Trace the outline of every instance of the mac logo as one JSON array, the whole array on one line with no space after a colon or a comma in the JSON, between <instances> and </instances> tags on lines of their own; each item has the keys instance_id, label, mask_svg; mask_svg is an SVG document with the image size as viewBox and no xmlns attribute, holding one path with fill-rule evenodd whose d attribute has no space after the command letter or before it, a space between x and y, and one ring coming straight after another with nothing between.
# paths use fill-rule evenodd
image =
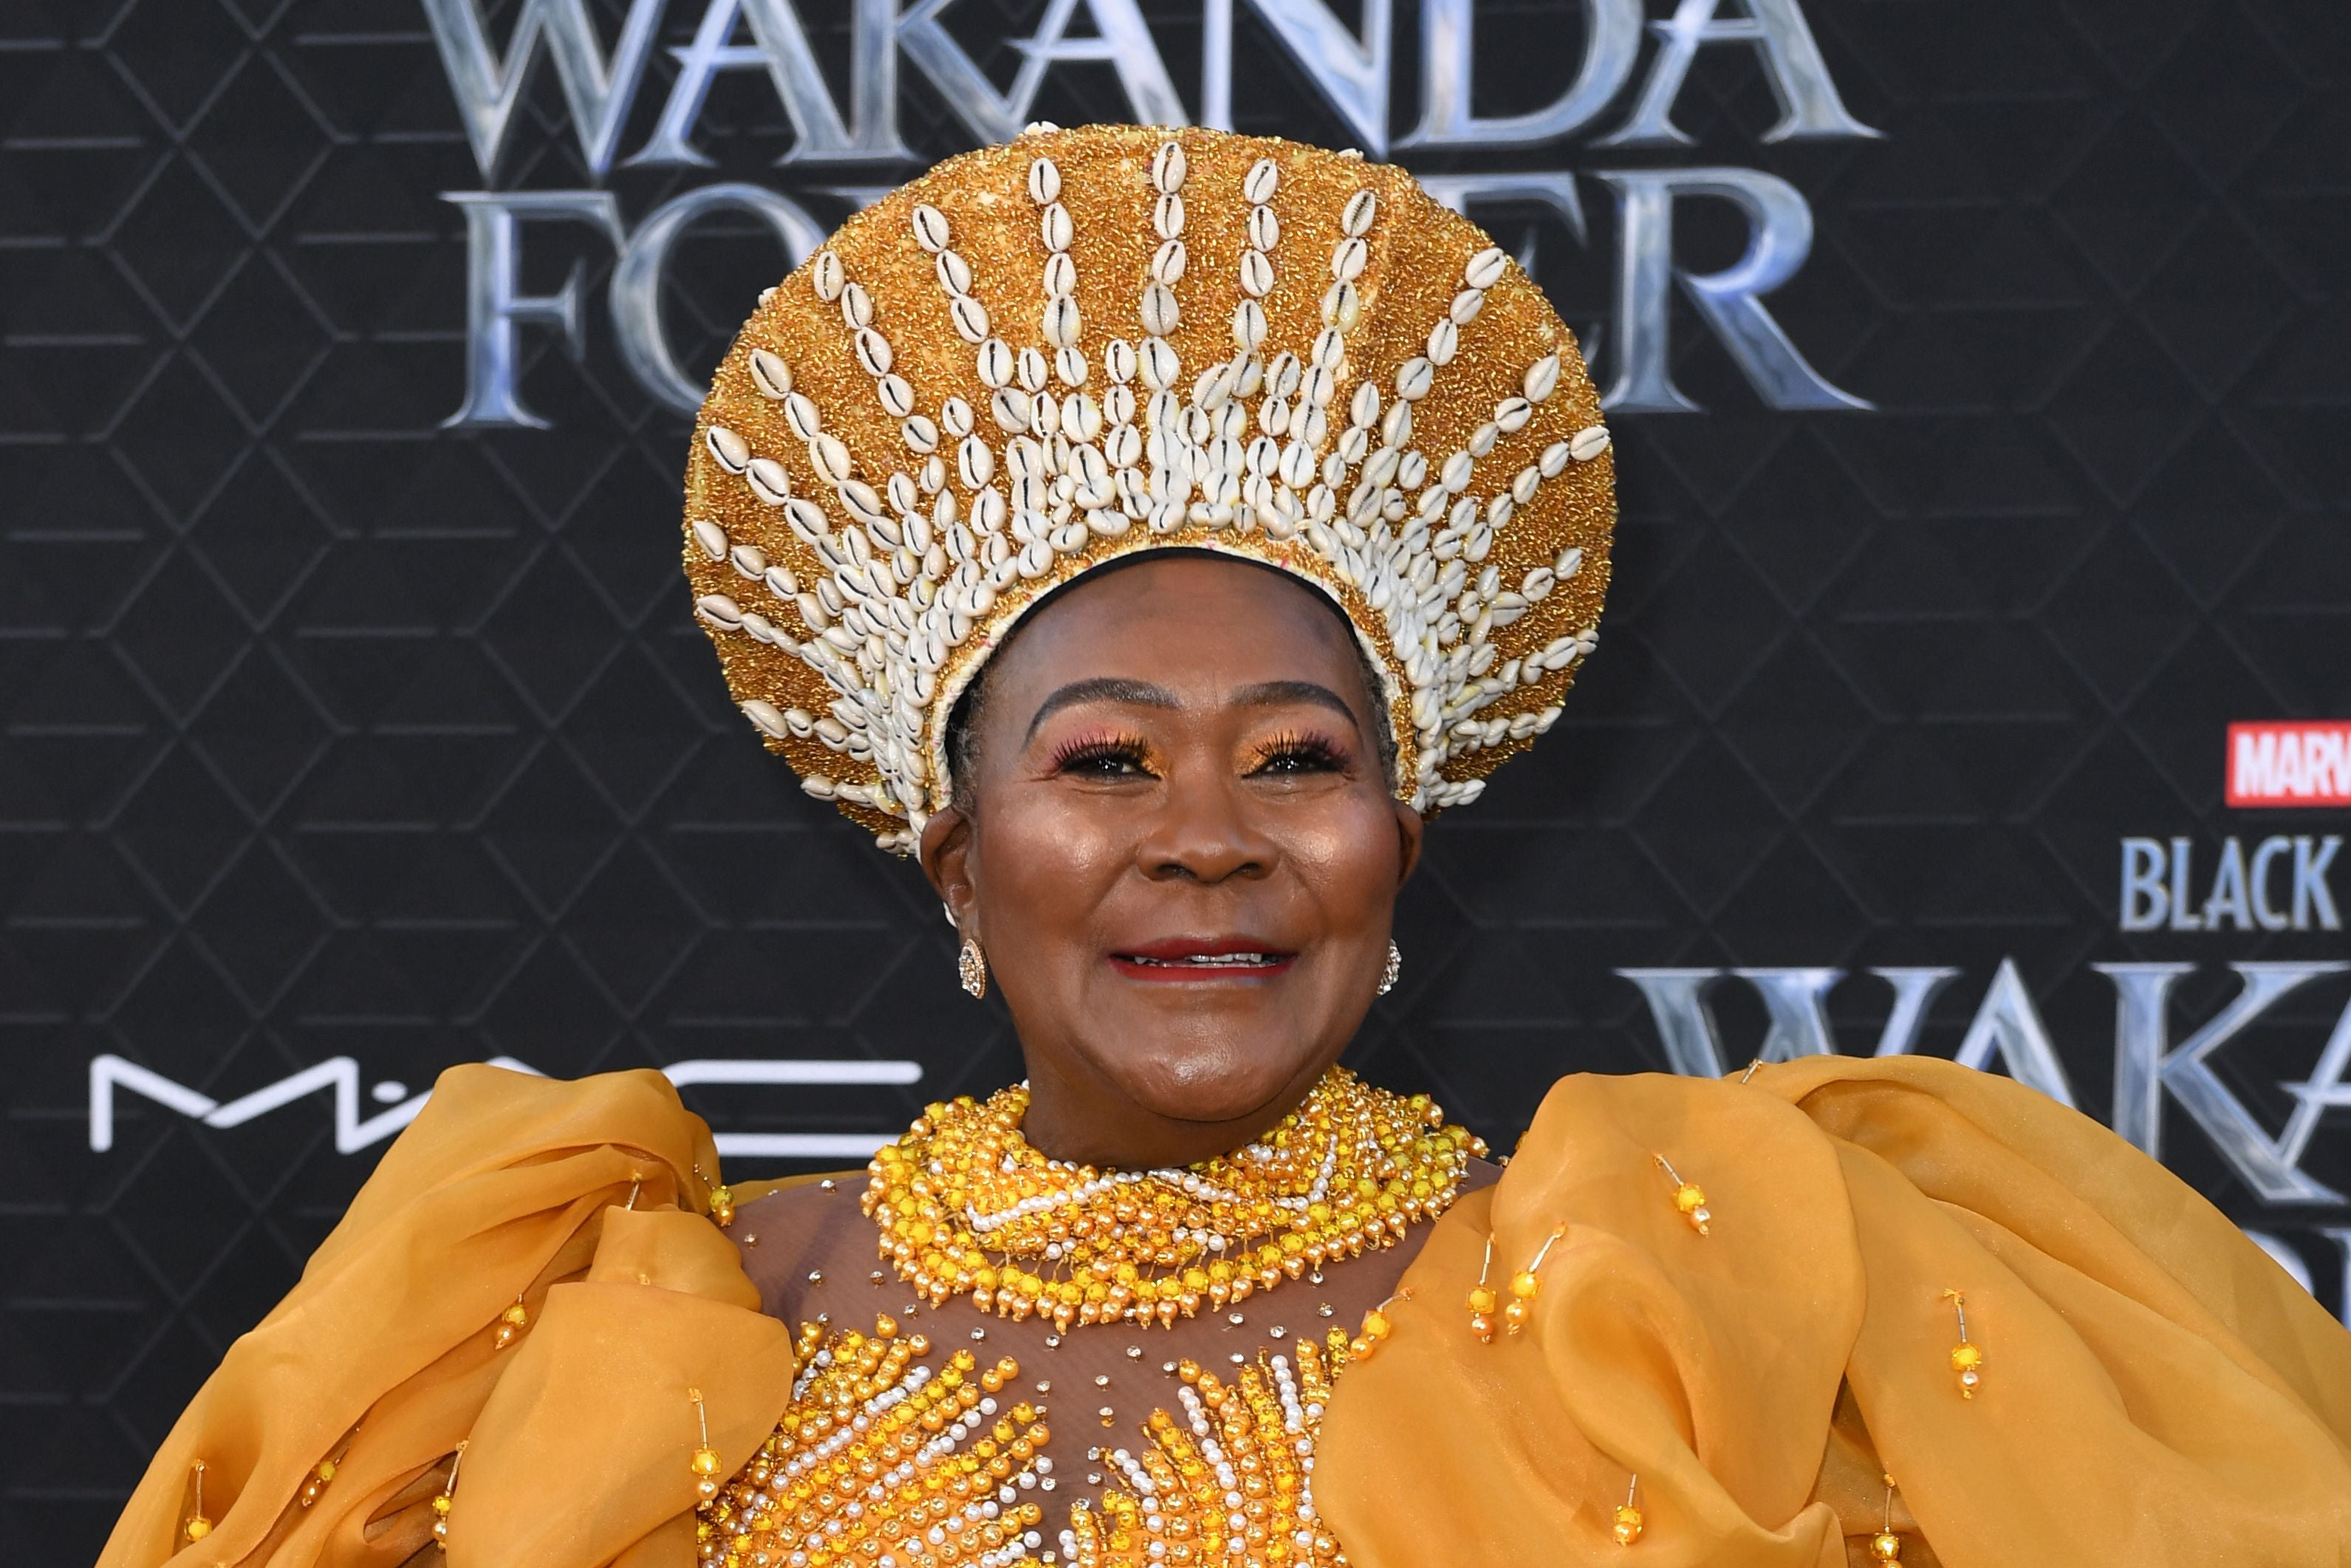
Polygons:
<instances>
[{"instance_id":1,"label":"mac logo","mask_svg":"<svg viewBox=\"0 0 2351 1568\"><path fill-rule=\"evenodd\" d=\"M232 1129L318 1092L332 1092L336 1150L350 1155L392 1136L413 1122L430 1097L431 1090L412 1093L400 1082L378 1082L367 1096L389 1108L362 1116L360 1067L354 1057L333 1057L225 1103L109 1052L95 1057L89 1064L89 1140L94 1153L113 1148L117 1092L131 1092L214 1129ZM661 1070L679 1088L705 1085L906 1085L922 1078L921 1066L911 1061L707 1059L675 1062ZM715 1133L717 1151L722 1157L845 1158L862 1161L897 1134L890 1132L839 1134ZM535 1068L511 1057L497 1057L490 1064L540 1076Z\"/></svg>"}]
</instances>

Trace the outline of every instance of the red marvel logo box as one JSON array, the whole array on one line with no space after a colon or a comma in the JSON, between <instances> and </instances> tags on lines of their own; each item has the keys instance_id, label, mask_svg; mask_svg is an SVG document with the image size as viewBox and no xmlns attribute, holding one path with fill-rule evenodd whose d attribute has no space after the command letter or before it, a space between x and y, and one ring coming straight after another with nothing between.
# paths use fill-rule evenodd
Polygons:
<instances>
[{"instance_id":1,"label":"red marvel logo box","mask_svg":"<svg viewBox=\"0 0 2351 1568\"><path fill-rule=\"evenodd\" d=\"M2351 806L2351 720L2236 722L2229 726L2226 804L2235 808Z\"/></svg>"}]
</instances>

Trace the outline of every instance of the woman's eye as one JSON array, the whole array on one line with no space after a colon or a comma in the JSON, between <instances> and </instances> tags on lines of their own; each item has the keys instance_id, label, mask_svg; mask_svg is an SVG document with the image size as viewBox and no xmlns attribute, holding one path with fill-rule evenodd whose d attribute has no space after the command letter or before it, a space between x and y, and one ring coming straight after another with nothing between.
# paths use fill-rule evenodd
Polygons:
<instances>
[{"instance_id":1,"label":"woman's eye","mask_svg":"<svg viewBox=\"0 0 2351 1568\"><path fill-rule=\"evenodd\" d=\"M1297 744L1280 747L1268 753L1254 770L1259 775L1284 776L1336 771L1343 768L1343 762L1326 747L1315 744Z\"/></svg>"},{"instance_id":2,"label":"woman's eye","mask_svg":"<svg viewBox=\"0 0 2351 1568\"><path fill-rule=\"evenodd\" d=\"M1059 763L1059 771L1075 776L1101 779L1140 778L1149 774L1140 749L1127 745L1081 747L1063 757Z\"/></svg>"}]
</instances>

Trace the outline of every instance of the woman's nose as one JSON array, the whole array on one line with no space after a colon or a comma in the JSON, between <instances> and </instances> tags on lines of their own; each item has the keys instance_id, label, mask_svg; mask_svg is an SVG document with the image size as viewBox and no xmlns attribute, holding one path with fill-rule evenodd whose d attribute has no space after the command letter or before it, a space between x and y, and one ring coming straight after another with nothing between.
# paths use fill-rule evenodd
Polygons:
<instances>
[{"instance_id":1,"label":"woman's nose","mask_svg":"<svg viewBox=\"0 0 2351 1568\"><path fill-rule=\"evenodd\" d=\"M1279 845L1257 821L1240 782L1222 768L1178 768L1171 770L1159 809L1151 814L1138 847L1138 868L1153 879L1179 879L1211 885L1237 876L1261 876L1270 873L1279 859Z\"/></svg>"}]
</instances>

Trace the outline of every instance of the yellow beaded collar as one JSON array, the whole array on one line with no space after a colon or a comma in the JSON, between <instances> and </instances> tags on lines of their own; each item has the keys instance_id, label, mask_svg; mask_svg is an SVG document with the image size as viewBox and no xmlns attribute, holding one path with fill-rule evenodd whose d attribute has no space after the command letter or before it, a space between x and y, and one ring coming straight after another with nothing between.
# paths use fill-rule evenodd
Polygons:
<instances>
[{"instance_id":1,"label":"yellow beaded collar","mask_svg":"<svg viewBox=\"0 0 2351 1568\"><path fill-rule=\"evenodd\" d=\"M967 1293L980 1311L1014 1318L1050 1317L1060 1330L1097 1322L1171 1323L1319 1269L1325 1261L1393 1245L1414 1221L1441 1215L1457 1195L1469 1155L1486 1149L1466 1128L1447 1123L1428 1097L1389 1094L1334 1067L1301 1106L1261 1139L1235 1153L1183 1170L1113 1171L1049 1159L1020 1135L1029 1092L1016 1085L978 1103L967 1097L931 1105L904 1137L876 1153L862 1206L879 1227L879 1253L934 1304Z\"/></svg>"}]
</instances>

